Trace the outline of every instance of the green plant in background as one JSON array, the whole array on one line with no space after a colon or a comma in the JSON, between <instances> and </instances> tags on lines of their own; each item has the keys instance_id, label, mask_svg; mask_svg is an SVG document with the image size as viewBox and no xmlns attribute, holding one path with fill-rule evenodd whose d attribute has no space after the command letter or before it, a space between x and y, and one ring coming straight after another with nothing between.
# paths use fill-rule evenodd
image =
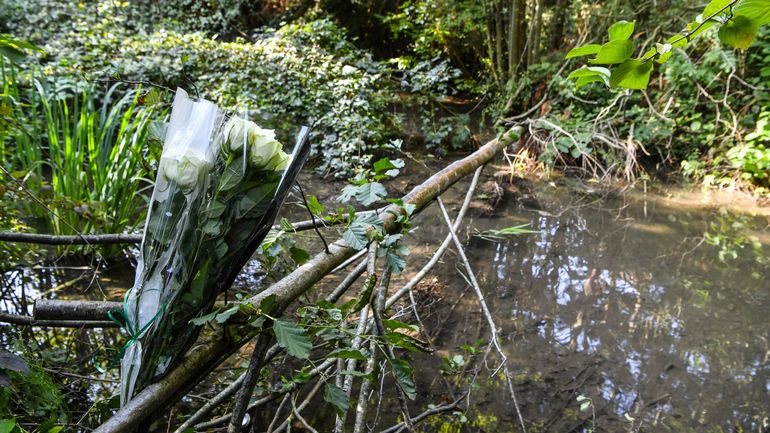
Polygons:
<instances>
[{"instance_id":1,"label":"green plant in background","mask_svg":"<svg viewBox=\"0 0 770 433\"><path fill-rule=\"evenodd\" d=\"M15 178L14 184L23 184L22 192L14 192L26 215L44 218L45 230L58 235L82 233L121 233L141 219L143 204L142 193L152 183L146 179L151 169L150 132L152 123L165 115L163 110L145 102L159 100L156 93L146 95L140 90L126 90L120 85L113 85L104 92L94 84L77 80L32 79L30 84L24 85L13 68L3 68L4 91L2 97L2 106L11 126L3 131L3 165Z\"/></svg>"}]
</instances>

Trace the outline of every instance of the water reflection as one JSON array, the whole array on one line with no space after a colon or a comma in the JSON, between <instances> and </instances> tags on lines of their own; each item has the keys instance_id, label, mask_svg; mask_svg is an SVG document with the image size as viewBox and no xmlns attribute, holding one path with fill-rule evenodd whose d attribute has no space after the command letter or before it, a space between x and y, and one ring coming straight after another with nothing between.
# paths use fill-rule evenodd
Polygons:
<instances>
[{"instance_id":1,"label":"water reflection","mask_svg":"<svg viewBox=\"0 0 770 433\"><path fill-rule=\"evenodd\" d=\"M737 427L757 432L770 414L770 347L770 299L768 246L759 240L767 238L768 218L706 209L676 208L676 202L659 199L645 203L640 197L615 196L577 207L564 206L583 193L565 188L543 187L537 195L542 210L510 209L504 218L476 222L479 230L502 227L528 219L538 234L521 235L502 242L472 240L469 253L501 326L511 329L515 323L538 323L512 335L506 347L522 372L542 374L545 381L524 386L529 403L525 405L525 418L549 431L567 431L575 425L576 394L593 397L597 413L595 431L616 431L629 429L626 413L643 424L642 431L734 431ZM574 366L594 363L598 367L582 377L564 377L574 374ZM558 389L552 384L566 382L572 384ZM590 423L578 427L590 429Z\"/></svg>"}]
</instances>

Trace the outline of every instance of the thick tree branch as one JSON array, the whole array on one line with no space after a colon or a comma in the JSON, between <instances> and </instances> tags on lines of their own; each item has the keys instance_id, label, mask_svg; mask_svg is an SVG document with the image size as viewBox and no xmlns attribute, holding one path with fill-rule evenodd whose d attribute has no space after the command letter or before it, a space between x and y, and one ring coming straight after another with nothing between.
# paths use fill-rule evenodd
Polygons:
<instances>
[{"instance_id":1,"label":"thick tree branch","mask_svg":"<svg viewBox=\"0 0 770 433\"><path fill-rule=\"evenodd\" d=\"M221 338L205 344L188 354L177 367L160 380L141 391L109 420L96 429L94 433L109 433L130 432L149 416L164 409L198 382L226 357L248 341L253 335L244 327L244 335L236 342ZM403 198L403 202L415 206L415 212L419 212L455 183L489 161L502 149L518 139L521 129L516 127L506 133L499 139L492 140L467 157L448 166L415 188ZM345 245L342 240L329 245L330 254L320 253L286 277L261 293L247 300L252 305L259 305L261 300L274 294L279 312L308 290L328 273L354 254L355 250ZM404 211L401 207L392 204L382 216L385 229L389 234L400 231L395 218Z\"/></svg>"}]
</instances>

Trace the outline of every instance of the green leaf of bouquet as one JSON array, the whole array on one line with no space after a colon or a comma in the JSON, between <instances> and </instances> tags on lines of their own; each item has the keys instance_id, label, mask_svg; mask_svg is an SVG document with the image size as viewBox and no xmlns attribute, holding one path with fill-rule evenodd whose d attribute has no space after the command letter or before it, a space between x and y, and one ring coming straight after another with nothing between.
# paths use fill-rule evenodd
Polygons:
<instances>
[{"instance_id":1,"label":"green leaf of bouquet","mask_svg":"<svg viewBox=\"0 0 770 433\"><path fill-rule=\"evenodd\" d=\"M742 0L733 7L733 11L736 16L742 16L746 17L752 21L756 27L760 27L764 25L770 24L770 0Z\"/></svg>"},{"instance_id":2,"label":"green leaf of bouquet","mask_svg":"<svg viewBox=\"0 0 770 433\"><path fill-rule=\"evenodd\" d=\"M416 396L416 389L412 375L413 375L413 370L409 363L404 360L395 358L388 358L389 363L393 371L395 377L399 385L409 399L414 400Z\"/></svg>"},{"instance_id":3,"label":"green leaf of bouquet","mask_svg":"<svg viewBox=\"0 0 770 433\"><path fill-rule=\"evenodd\" d=\"M343 416L349 409L349 402L348 397L344 390L330 382L325 383L324 400L332 405L339 416Z\"/></svg>"},{"instance_id":4,"label":"green leaf of bouquet","mask_svg":"<svg viewBox=\"0 0 770 433\"><path fill-rule=\"evenodd\" d=\"M733 0L712 0L705 8L702 14L702 19L706 19L710 17L720 11L724 11L720 15L723 13L727 13L729 9L727 7Z\"/></svg>"},{"instance_id":5,"label":"green leaf of bouquet","mask_svg":"<svg viewBox=\"0 0 770 433\"><path fill-rule=\"evenodd\" d=\"M222 221L213 219L211 220L207 220L205 224L203 225L202 230L206 235L213 236L217 236L220 234L222 226Z\"/></svg>"},{"instance_id":6,"label":"green leaf of bouquet","mask_svg":"<svg viewBox=\"0 0 770 433\"><path fill-rule=\"evenodd\" d=\"M639 59L633 59L625 62L614 69L610 77L610 84L614 87L620 87L628 89L634 89L641 90L647 87L654 64L651 62L642 63Z\"/></svg>"},{"instance_id":7,"label":"green leaf of bouquet","mask_svg":"<svg viewBox=\"0 0 770 433\"><path fill-rule=\"evenodd\" d=\"M609 29L609 40L612 41L628 40L633 34L635 26L635 21L628 22L624 20L614 23Z\"/></svg>"},{"instance_id":8,"label":"green leaf of bouquet","mask_svg":"<svg viewBox=\"0 0 770 433\"><path fill-rule=\"evenodd\" d=\"M224 168L222 176L219 180L218 189L221 191L227 191L231 189L241 182L244 174L244 162L243 157L238 157L231 162Z\"/></svg>"},{"instance_id":9,"label":"green leaf of bouquet","mask_svg":"<svg viewBox=\"0 0 770 433\"><path fill-rule=\"evenodd\" d=\"M273 331L276 337L278 343L281 347L285 348L290 355L300 359L307 359L312 349L312 344L311 340L306 334L304 329L291 322L276 320L273 323Z\"/></svg>"},{"instance_id":10,"label":"green leaf of bouquet","mask_svg":"<svg viewBox=\"0 0 770 433\"><path fill-rule=\"evenodd\" d=\"M358 201L365 206L368 206L377 202L387 197L387 190L380 182L370 182L361 185L357 188L355 196Z\"/></svg>"},{"instance_id":11,"label":"green leaf of bouquet","mask_svg":"<svg viewBox=\"0 0 770 433\"><path fill-rule=\"evenodd\" d=\"M222 215L226 208L225 204L221 202L217 201L213 201L208 206L203 213L206 218L217 218Z\"/></svg>"},{"instance_id":12,"label":"green leaf of bouquet","mask_svg":"<svg viewBox=\"0 0 770 433\"><path fill-rule=\"evenodd\" d=\"M720 40L724 43L739 49L747 49L755 39L758 29L750 19L744 16L738 15L727 23L721 26L718 33Z\"/></svg>"},{"instance_id":13,"label":"green leaf of bouquet","mask_svg":"<svg viewBox=\"0 0 770 433\"><path fill-rule=\"evenodd\" d=\"M353 359L355 360L366 361L368 358L362 351L357 349L343 348L338 348L328 354L327 358Z\"/></svg>"},{"instance_id":14,"label":"green leaf of bouquet","mask_svg":"<svg viewBox=\"0 0 770 433\"><path fill-rule=\"evenodd\" d=\"M632 56L634 45L632 41L628 40L617 40L615 41L611 41L603 45L598 52L596 58L589 61L592 64L601 64L608 65L621 63L627 60Z\"/></svg>"},{"instance_id":15,"label":"green leaf of bouquet","mask_svg":"<svg viewBox=\"0 0 770 433\"><path fill-rule=\"evenodd\" d=\"M597 53L602 46L599 44L588 44L582 46L576 47L569 51L565 57L565 59L569 59L577 57L580 57L588 55L592 55Z\"/></svg>"}]
</instances>

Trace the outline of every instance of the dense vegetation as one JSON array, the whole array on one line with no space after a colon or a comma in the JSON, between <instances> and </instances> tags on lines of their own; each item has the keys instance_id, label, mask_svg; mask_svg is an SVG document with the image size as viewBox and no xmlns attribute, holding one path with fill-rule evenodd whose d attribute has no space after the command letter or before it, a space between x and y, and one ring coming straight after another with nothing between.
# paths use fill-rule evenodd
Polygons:
<instances>
[{"instance_id":1,"label":"dense vegetation","mask_svg":"<svg viewBox=\"0 0 770 433\"><path fill-rule=\"evenodd\" d=\"M176 86L230 108L249 108L288 142L302 125L311 125L312 158L309 165L321 176L349 180L343 199L367 206L384 201L388 193L378 181L392 177L404 163L396 158L410 152L443 156L468 151L514 124L526 127L522 143L509 163L523 174L548 174L558 170L604 180L647 178L653 173L689 177L709 187L744 189L761 196L770 193L770 35L765 16L732 17L732 5L673 0L642 1L532 0L244 0L100 1L8 0L0 3L0 151L3 182L0 186L0 230L63 234L139 232L159 161L162 127ZM32 376L11 375L41 394L21 402L10 388L0 388L0 416L68 421L66 402L44 370L35 367ZM3 270L40 261L48 251L2 243ZM351 246L366 247L364 229L354 225L346 232ZM579 68L582 55L598 55L590 63L628 72L611 76L609 68ZM289 238L280 242L299 264L308 258ZM715 27L691 25L705 9L714 13ZM311 196L310 210L320 217L327 210ZM125 252L110 247L97 252L109 259ZM676 39L681 29L688 29L687 44ZM403 260L389 251L388 259L403 267ZM768 2L752 0L760 11ZM277 242L269 261L281 252ZM393 239L392 251L404 249ZM73 246L55 252L73 252Z\"/></svg>"}]
</instances>

